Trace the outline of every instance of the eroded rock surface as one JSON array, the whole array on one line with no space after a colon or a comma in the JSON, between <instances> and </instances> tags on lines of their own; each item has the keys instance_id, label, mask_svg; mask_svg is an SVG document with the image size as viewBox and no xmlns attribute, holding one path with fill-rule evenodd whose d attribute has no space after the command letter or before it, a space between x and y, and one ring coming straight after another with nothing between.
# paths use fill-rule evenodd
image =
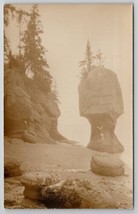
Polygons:
<instances>
[{"instance_id":1,"label":"eroded rock surface","mask_svg":"<svg viewBox=\"0 0 138 214\"><path fill-rule=\"evenodd\" d=\"M22 171L20 165L21 167L21 163L15 159L13 158L11 159L6 159L4 162L4 175L5 179L7 177L13 177L20 176L22 175Z\"/></svg>"},{"instance_id":2,"label":"eroded rock surface","mask_svg":"<svg viewBox=\"0 0 138 214\"><path fill-rule=\"evenodd\" d=\"M55 178L54 177L49 175L45 173L35 172L31 172L33 173L27 173L22 176L21 183L24 187L24 189L23 194L25 198L33 200L38 200L38 201L42 199L41 190L44 186L48 186L56 182L57 182Z\"/></svg>"},{"instance_id":3,"label":"eroded rock surface","mask_svg":"<svg viewBox=\"0 0 138 214\"><path fill-rule=\"evenodd\" d=\"M26 142L35 143L55 143L56 140L61 140L66 139L57 131L58 119L60 115L60 111L57 104L52 96L52 94L44 92L38 85L34 84L33 80L28 78L18 70L5 70L5 79L4 110L5 115L4 118L4 129L5 135L16 138L22 139Z\"/></svg>"},{"instance_id":4,"label":"eroded rock surface","mask_svg":"<svg viewBox=\"0 0 138 214\"><path fill-rule=\"evenodd\" d=\"M82 79L79 85L79 99L80 115L89 118L89 115L103 114L108 113L109 116L114 120L118 118L123 112L123 103L121 89L118 80L117 75L112 71L108 69L99 67L96 67L90 71L86 77Z\"/></svg>"},{"instance_id":5,"label":"eroded rock surface","mask_svg":"<svg viewBox=\"0 0 138 214\"><path fill-rule=\"evenodd\" d=\"M112 199L112 198L107 192L103 191L102 192L94 185L88 181L86 180L74 179L76 180L63 180L56 184L52 185L48 187L44 187L42 190L42 195L43 203L45 203L48 208L114 208L117 206L116 205Z\"/></svg>"}]
</instances>

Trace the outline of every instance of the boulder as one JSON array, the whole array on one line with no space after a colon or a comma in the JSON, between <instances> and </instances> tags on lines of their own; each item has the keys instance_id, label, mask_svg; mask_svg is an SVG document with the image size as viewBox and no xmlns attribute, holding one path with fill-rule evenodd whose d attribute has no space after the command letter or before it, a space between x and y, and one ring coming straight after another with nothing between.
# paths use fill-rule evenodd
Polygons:
<instances>
[{"instance_id":1,"label":"boulder","mask_svg":"<svg viewBox=\"0 0 138 214\"><path fill-rule=\"evenodd\" d=\"M123 175L125 171L124 168L124 164L122 160L120 159L120 155L118 154L113 154L97 152L92 152L92 157L90 167L91 165L91 170L96 174L97 174L105 176L113 176L111 177L119 176Z\"/></svg>"},{"instance_id":2,"label":"boulder","mask_svg":"<svg viewBox=\"0 0 138 214\"><path fill-rule=\"evenodd\" d=\"M113 177L120 176L124 175L125 169L124 171L124 167L112 168L114 167L108 167L102 166L102 167L97 164L93 161L91 163L91 168L92 172L94 172L96 174L104 176L109 176Z\"/></svg>"},{"instance_id":3,"label":"boulder","mask_svg":"<svg viewBox=\"0 0 138 214\"><path fill-rule=\"evenodd\" d=\"M22 176L21 183L24 187L24 191L23 194L25 198L33 200L38 200L36 201L42 200L41 190L45 185L45 187L50 185L56 182L57 182L53 176L48 175L50 174L39 172L29 172L31 173L26 173L23 175Z\"/></svg>"},{"instance_id":4,"label":"boulder","mask_svg":"<svg viewBox=\"0 0 138 214\"><path fill-rule=\"evenodd\" d=\"M21 163L15 159L6 159L4 162L4 176L5 178L9 177L13 177L20 176L22 175L22 171L20 167Z\"/></svg>"}]
</instances>

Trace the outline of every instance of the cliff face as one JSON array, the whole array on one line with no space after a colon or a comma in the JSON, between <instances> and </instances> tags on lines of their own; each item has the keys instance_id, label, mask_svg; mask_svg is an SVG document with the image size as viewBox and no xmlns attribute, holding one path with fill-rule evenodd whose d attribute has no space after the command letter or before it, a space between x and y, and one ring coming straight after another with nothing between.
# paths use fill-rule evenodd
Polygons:
<instances>
[{"instance_id":1,"label":"cliff face","mask_svg":"<svg viewBox=\"0 0 138 214\"><path fill-rule=\"evenodd\" d=\"M36 143L55 143L56 140L61 140L65 139L57 130L58 118L60 115L60 111L57 104L54 99L51 93L47 93L46 94L44 90L40 90L44 87L41 84L41 88L33 82L35 80L30 79L18 70L7 70L5 73L5 77L4 90L5 88L4 97L4 129L5 135L12 137L23 139L25 142Z\"/></svg>"}]
</instances>

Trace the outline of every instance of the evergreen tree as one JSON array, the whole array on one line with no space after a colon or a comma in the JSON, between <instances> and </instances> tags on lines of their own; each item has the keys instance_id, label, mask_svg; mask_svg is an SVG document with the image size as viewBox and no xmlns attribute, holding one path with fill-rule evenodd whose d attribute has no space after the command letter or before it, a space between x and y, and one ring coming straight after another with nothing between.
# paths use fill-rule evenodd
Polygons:
<instances>
[{"instance_id":1,"label":"evergreen tree","mask_svg":"<svg viewBox=\"0 0 138 214\"><path fill-rule=\"evenodd\" d=\"M93 61L95 58L92 51L91 52L91 47L89 41L87 41L87 43L85 55L85 59L81 61L80 62L80 67L82 67L82 72L81 73L82 77L85 77L91 70L93 66L94 66Z\"/></svg>"},{"instance_id":2,"label":"evergreen tree","mask_svg":"<svg viewBox=\"0 0 138 214\"><path fill-rule=\"evenodd\" d=\"M24 26L25 28L24 24L26 24L27 20L30 16L31 15L27 12L22 10L16 10L17 15L16 18L18 24L19 34L19 43L18 47L19 51L19 56L21 57L23 55L22 50L22 44L23 40L22 42L23 33L23 31L22 33Z\"/></svg>"},{"instance_id":3,"label":"evergreen tree","mask_svg":"<svg viewBox=\"0 0 138 214\"><path fill-rule=\"evenodd\" d=\"M11 65L15 67L16 67L18 63L18 67L21 66L22 62L21 45L22 27L21 25L23 22L23 17L25 21L27 16L28 18L30 15L30 14L24 11L16 9L13 5L9 4L5 4L4 7L4 61L7 66L11 68ZM11 18L12 18L18 23L19 29L19 54L15 56L14 54L13 56L10 46L10 42L8 36L6 35L6 31L10 23Z\"/></svg>"},{"instance_id":4,"label":"evergreen tree","mask_svg":"<svg viewBox=\"0 0 138 214\"><path fill-rule=\"evenodd\" d=\"M45 58L45 53L46 51L42 44L42 41L40 35L43 33L41 23L39 19L38 6L35 4L32 8L31 14L30 15L30 19L27 26L27 29L24 34L23 38L24 58L24 62L25 66L26 74L32 73L33 74L32 77L36 83L39 82L39 85L42 87L45 83L45 88L48 92L51 89L52 77L47 70L49 67L47 62Z\"/></svg>"},{"instance_id":5,"label":"evergreen tree","mask_svg":"<svg viewBox=\"0 0 138 214\"><path fill-rule=\"evenodd\" d=\"M9 43L10 43L8 37L7 39L6 31L7 26L8 28L9 22L9 17L11 14L13 18L15 14L15 7L14 7L10 4L5 4L4 7L4 62L6 65L9 61L9 56L11 55L11 51Z\"/></svg>"},{"instance_id":6,"label":"evergreen tree","mask_svg":"<svg viewBox=\"0 0 138 214\"><path fill-rule=\"evenodd\" d=\"M57 91L57 86L55 81L53 81L52 90L51 89L51 94L53 98L56 103L60 103L58 89Z\"/></svg>"},{"instance_id":7,"label":"evergreen tree","mask_svg":"<svg viewBox=\"0 0 138 214\"><path fill-rule=\"evenodd\" d=\"M96 57L97 66L104 67L104 61L106 57L103 57L103 55L100 49L99 48L96 54L96 55L95 59Z\"/></svg>"}]
</instances>

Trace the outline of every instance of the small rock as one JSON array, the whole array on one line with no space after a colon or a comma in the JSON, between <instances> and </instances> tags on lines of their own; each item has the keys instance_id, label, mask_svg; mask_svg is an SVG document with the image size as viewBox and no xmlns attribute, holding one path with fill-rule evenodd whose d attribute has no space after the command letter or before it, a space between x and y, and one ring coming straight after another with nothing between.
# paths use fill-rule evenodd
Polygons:
<instances>
[{"instance_id":1,"label":"small rock","mask_svg":"<svg viewBox=\"0 0 138 214\"><path fill-rule=\"evenodd\" d=\"M105 155L101 153L101 155L99 156L93 155L91 162L91 168L92 172L94 172L96 174L107 176L119 176L123 175L125 171L124 168L124 164L120 159L117 154L109 154L109 155L107 154Z\"/></svg>"},{"instance_id":2,"label":"small rock","mask_svg":"<svg viewBox=\"0 0 138 214\"><path fill-rule=\"evenodd\" d=\"M10 159L12 160L9 160L5 161L4 166L4 175L5 179L6 177L10 177L21 176L22 174L22 172L20 168L20 162L16 160Z\"/></svg>"},{"instance_id":3,"label":"small rock","mask_svg":"<svg viewBox=\"0 0 138 214\"><path fill-rule=\"evenodd\" d=\"M33 200L41 200L41 191L42 187L51 185L52 184L56 182L57 182L55 178L52 178L54 177L50 175L45 173L37 172L30 172L32 173L27 173L22 176L21 184L25 187L23 194L25 198L27 198Z\"/></svg>"}]
</instances>

